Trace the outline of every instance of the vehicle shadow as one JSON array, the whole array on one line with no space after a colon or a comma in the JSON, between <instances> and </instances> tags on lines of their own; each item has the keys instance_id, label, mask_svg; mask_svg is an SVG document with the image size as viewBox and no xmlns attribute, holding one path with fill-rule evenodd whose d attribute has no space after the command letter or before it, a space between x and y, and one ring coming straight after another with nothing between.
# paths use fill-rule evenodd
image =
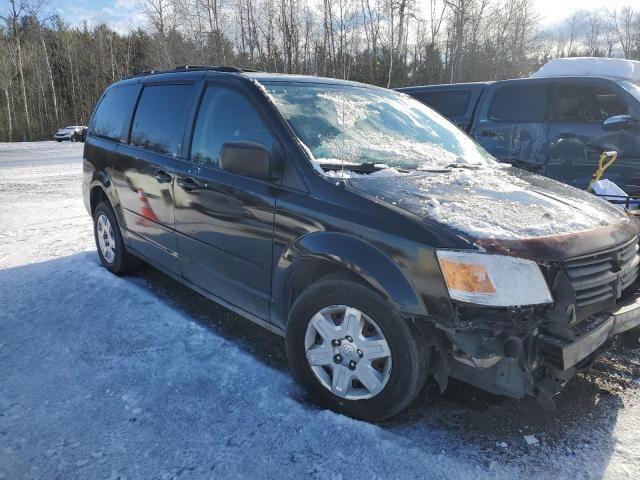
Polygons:
<instances>
[{"instance_id":1,"label":"vehicle shadow","mask_svg":"<svg viewBox=\"0 0 640 480\"><path fill-rule=\"evenodd\" d=\"M525 435L534 435L540 443L559 450L564 454L573 455L576 449L583 449L596 444L603 472L615 443L612 436L626 393L638 389L640 349L637 343L629 346L618 345L615 350L606 354L587 372L580 374L570 382L556 400L556 411L544 412L533 398L516 400L494 395L454 380L450 381L446 391L441 394L433 381L428 382L420 397L409 409L388 421L382 422L378 426L402 435L411 443L420 445L424 440L426 430L431 436L435 431L456 441L462 451L469 445L495 452L497 458L507 462L533 452L524 439ZM151 267L146 266L131 278L175 305L203 325L226 339L237 343L262 362L283 372L289 372L283 339L205 298ZM317 408L303 391L292 392L296 400L312 408Z\"/></svg>"},{"instance_id":2,"label":"vehicle shadow","mask_svg":"<svg viewBox=\"0 0 640 480\"><path fill-rule=\"evenodd\" d=\"M245 350L270 367L282 371L288 371L288 367L283 338L244 318L224 307L212 301L149 265L144 264L139 270L126 278L151 291L180 309L198 323L226 339L241 345Z\"/></svg>"}]
</instances>

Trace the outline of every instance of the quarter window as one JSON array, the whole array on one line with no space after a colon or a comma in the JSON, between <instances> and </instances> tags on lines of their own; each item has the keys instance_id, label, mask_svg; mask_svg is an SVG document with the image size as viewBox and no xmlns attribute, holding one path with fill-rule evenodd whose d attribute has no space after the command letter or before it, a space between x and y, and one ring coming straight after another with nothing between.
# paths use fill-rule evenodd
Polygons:
<instances>
[{"instance_id":1,"label":"quarter window","mask_svg":"<svg viewBox=\"0 0 640 480\"><path fill-rule=\"evenodd\" d=\"M546 94L546 85L510 85L499 87L495 92L492 99L489 112L489 116L491 120L508 122L533 123L544 121L545 116Z\"/></svg>"},{"instance_id":2,"label":"quarter window","mask_svg":"<svg viewBox=\"0 0 640 480\"><path fill-rule=\"evenodd\" d=\"M273 141L271 136L259 115L245 97L233 90L219 87L208 87L203 98L196 121L191 149L191 161L208 166L218 166L222 148L225 143L240 142L254 142L262 144L267 150L271 149Z\"/></svg>"},{"instance_id":3,"label":"quarter window","mask_svg":"<svg viewBox=\"0 0 640 480\"><path fill-rule=\"evenodd\" d=\"M144 87L136 112L132 129L131 144L153 151L174 156L178 154L191 99L191 85L160 85Z\"/></svg>"},{"instance_id":4,"label":"quarter window","mask_svg":"<svg viewBox=\"0 0 640 480\"><path fill-rule=\"evenodd\" d=\"M120 87L114 87L107 92L100 103L93 117L89 134L111 140L120 141L124 122L129 119L130 112L137 92L137 87L133 84Z\"/></svg>"},{"instance_id":5,"label":"quarter window","mask_svg":"<svg viewBox=\"0 0 640 480\"><path fill-rule=\"evenodd\" d=\"M464 115L466 111L470 96L470 92L466 90L455 90L453 91L412 92L410 94L419 100L437 111L443 115L449 117L455 117Z\"/></svg>"}]
</instances>

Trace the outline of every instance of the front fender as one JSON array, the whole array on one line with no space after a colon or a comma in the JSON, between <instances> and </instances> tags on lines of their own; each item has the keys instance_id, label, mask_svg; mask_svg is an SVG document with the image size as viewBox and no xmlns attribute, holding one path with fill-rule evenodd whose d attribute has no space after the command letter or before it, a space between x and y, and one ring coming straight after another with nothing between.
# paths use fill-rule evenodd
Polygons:
<instances>
[{"instance_id":1,"label":"front fender","mask_svg":"<svg viewBox=\"0 0 640 480\"><path fill-rule=\"evenodd\" d=\"M279 319L275 321L283 324L286 317L286 294L290 278L298 268L304 268L304 263L310 260L324 260L351 271L395 304L400 311L404 313L425 316L427 312L425 305L411 283L398 266L385 252L363 240L346 234L333 232L315 232L299 238L283 253L277 264L273 283L274 301Z\"/></svg>"}]
</instances>

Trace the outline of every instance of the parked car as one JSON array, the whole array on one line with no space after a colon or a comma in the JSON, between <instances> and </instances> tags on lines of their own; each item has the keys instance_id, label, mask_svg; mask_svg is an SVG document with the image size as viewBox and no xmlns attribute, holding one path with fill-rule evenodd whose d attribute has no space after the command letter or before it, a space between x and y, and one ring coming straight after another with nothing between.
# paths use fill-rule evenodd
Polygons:
<instances>
[{"instance_id":1,"label":"parked car","mask_svg":"<svg viewBox=\"0 0 640 480\"><path fill-rule=\"evenodd\" d=\"M438 111L465 131L497 159L569 184L577 188L586 189L603 151L618 151L618 160L606 171L606 178L614 182L629 195L640 195L640 72L640 62L610 59L558 59L550 62L531 78L501 81L402 88L398 90L412 96Z\"/></svg>"},{"instance_id":2,"label":"parked car","mask_svg":"<svg viewBox=\"0 0 640 480\"><path fill-rule=\"evenodd\" d=\"M64 141L69 141L73 142L84 141L86 136L87 126L68 126L62 128L58 130L54 136L55 140L59 142Z\"/></svg>"},{"instance_id":3,"label":"parked car","mask_svg":"<svg viewBox=\"0 0 640 480\"><path fill-rule=\"evenodd\" d=\"M350 82L304 76L251 73L229 67L196 67L144 75L118 82L107 89L96 107L85 144L83 181L84 203L94 222L96 246L103 267L122 275L145 261L189 287L285 338L287 354L293 374L319 404L360 419L381 420L400 412L415 399L430 374L444 390L450 376L494 393L519 398L533 394L549 407L560 388L607 347L616 336L640 323L640 300L637 295L639 224L624 212L584 191L499 163L452 124L416 100L393 91Z\"/></svg>"}]
</instances>

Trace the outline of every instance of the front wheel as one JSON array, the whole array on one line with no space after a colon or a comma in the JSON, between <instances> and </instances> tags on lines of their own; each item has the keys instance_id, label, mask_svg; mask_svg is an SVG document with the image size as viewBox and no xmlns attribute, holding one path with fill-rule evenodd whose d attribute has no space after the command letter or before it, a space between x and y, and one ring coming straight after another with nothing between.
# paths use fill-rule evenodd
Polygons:
<instances>
[{"instance_id":1,"label":"front wheel","mask_svg":"<svg viewBox=\"0 0 640 480\"><path fill-rule=\"evenodd\" d=\"M368 421L378 421L391 417L410 405L425 384L429 353L417 328L408 321L401 318L389 303L368 287L345 278L327 278L316 283L301 294L295 302L290 312L286 337L287 356L295 377L318 403L340 413Z\"/></svg>"}]
</instances>

